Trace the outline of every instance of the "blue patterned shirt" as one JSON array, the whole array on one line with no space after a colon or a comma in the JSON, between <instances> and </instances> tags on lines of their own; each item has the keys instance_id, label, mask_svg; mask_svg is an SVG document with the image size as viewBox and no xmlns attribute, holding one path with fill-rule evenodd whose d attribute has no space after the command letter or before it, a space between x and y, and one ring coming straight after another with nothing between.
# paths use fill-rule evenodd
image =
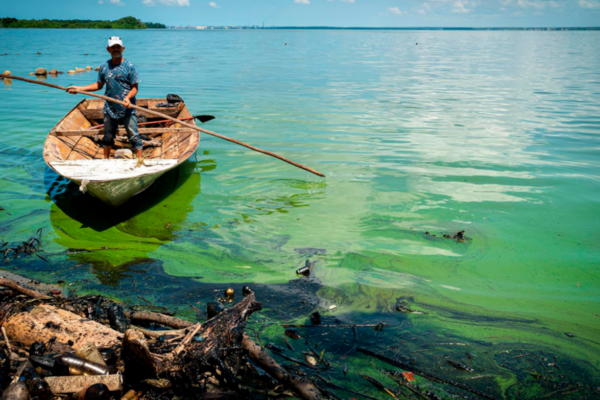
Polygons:
<instances>
[{"instance_id":1,"label":"blue patterned shirt","mask_svg":"<svg viewBox=\"0 0 600 400\"><path fill-rule=\"evenodd\" d=\"M131 90L133 85L140 82L136 66L127 60L123 60L121 64L117 65L113 65L110 59L100 66L98 77L98 82L106 84L106 88L105 95L116 99L123 100ZM123 117L127 114L136 114L134 109L128 109L119 104L111 102L106 102L103 111L104 115L108 114L111 118L118 119ZM132 104L136 104L136 98L129 99Z\"/></svg>"}]
</instances>

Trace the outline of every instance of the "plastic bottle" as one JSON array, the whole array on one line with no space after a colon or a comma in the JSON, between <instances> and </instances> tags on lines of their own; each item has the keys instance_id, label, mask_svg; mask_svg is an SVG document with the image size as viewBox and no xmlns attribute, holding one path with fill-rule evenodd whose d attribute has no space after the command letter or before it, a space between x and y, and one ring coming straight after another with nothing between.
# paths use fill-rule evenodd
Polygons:
<instances>
[{"instance_id":1,"label":"plastic bottle","mask_svg":"<svg viewBox=\"0 0 600 400\"><path fill-rule=\"evenodd\" d=\"M37 399L41 400L45 399L49 399L52 395L49 385L33 368L28 368L23 371L22 378L25 378L30 397L33 400Z\"/></svg>"},{"instance_id":2,"label":"plastic bottle","mask_svg":"<svg viewBox=\"0 0 600 400\"><path fill-rule=\"evenodd\" d=\"M94 343L88 343L81 347L76 353L76 355L89 361L95 362L95 363L106 366L106 364L100 353Z\"/></svg>"},{"instance_id":3,"label":"plastic bottle","mask_svg":"<svg viewBox=\"0 0 600 400\"><path fill-rule=\"evenodd\" d=\"M27 400L29 397L29 392L24 377L20 377L17 381L13 383L4 391L2 396L2 400Z\"/></svg>"},{"instance_id":4,"label":"plastic bottle","mask_svg":"<svg viewBox=\"0 0 600 400\"><path fill-rule=\"evenodd\" d=\"M97 383L74 395L72 399L81 400L110 400L110 393L109 389L105 384L101 383Z\"/></svg>"}]
</instances>

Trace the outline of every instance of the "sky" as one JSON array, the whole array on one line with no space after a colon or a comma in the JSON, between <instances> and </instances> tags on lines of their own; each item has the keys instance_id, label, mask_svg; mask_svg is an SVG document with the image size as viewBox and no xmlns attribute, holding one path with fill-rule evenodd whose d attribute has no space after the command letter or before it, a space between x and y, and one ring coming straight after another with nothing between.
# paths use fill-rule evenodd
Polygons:
<instances>
[{"instance_id":1,"label":"sky","mask_svg":"<svg viewBox=\"0 0 600 400\"><path fill-rule=\"evenodd\" d=\"M295 26L378 27L579 27L600 26L600 0L213 0L21 0L17 1L3 1L0 17L11 17L23 19L107 19L112 20L131 15L146 22L159 22L170 26L183 25L242 25Z\"/></svg>"}]
</instances>

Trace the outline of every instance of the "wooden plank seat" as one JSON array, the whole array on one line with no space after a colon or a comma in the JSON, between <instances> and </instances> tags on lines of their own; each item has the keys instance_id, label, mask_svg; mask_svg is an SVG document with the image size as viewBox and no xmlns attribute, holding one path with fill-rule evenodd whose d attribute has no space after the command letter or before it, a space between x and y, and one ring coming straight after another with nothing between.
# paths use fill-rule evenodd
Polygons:
<instances>
[{"instance_id":1,"label":"wooden plank seat","mask_svg":"<svg viewBox=\"0 0 600 400\"><path fill-rule=\"evenodd\" d=\"M147 108L151 110L157 111L172 117L177 117L184 107L184 103L180 102L177 106L173 107L154 107L158 102L157 102L141 104L141 102L138 102L138 106ZM103 120L104 117L103 112L103 105L99 108L92 106L84 107L79 109L85 118L92 119ZM138 116L143 116L149 119L156 118L155 115L146 113L138 110L137 113ZM88 102L93 104L94 100L87 100ZM165 102L165 99L160 99L160 102ZM103 100L99 102L103 104Z\"/></svg>"},{"instance_id":2,"label":"wooden plank seat","mask_svg":"<svg viewBox=\"0 0 600 400\"><path fill-rule=\"evenodd\" d=\"M196 131L192 130L188 128L138 128L138 134L145 134L151 136L157 136L161 135L165 133L183 133L188 134ZM104 129L98 129L96 130L59 130L51 132L50 131L50 135L61 137L72 136L82 136L91 137L104 134ZM126 134L125 128L119 127L117 134Z\"/></svg>"}]
</instances>

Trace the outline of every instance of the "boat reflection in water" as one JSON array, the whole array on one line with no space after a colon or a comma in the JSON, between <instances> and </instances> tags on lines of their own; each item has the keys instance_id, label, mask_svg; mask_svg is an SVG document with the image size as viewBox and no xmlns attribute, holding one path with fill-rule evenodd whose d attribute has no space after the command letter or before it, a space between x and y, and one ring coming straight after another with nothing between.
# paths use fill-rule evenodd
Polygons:
<instances>
[{"instance_id":1,"label":"boat reflection in water","mask_svg":"<svg viewBox=\"0 0 600 400\"><path fill-rule=\"evenodd\" d=\"M117 285L119 281L126 277L131 277L143 265L155 262L147 256L162 245L176 239L178 231L188 215L193 209L191 203L201 190L201 175L195 168L197 163L188 160L159 178L150 188L118 208L110 206L91 196L81 193L77 185L59 176L47 167L45 174L45 182L47 191L53 203L50 216L51 223L56 235L55 242L67 250L67 258L78 263L91 265L94 273L104 285Z\"/></svg>"}]
</instances>

